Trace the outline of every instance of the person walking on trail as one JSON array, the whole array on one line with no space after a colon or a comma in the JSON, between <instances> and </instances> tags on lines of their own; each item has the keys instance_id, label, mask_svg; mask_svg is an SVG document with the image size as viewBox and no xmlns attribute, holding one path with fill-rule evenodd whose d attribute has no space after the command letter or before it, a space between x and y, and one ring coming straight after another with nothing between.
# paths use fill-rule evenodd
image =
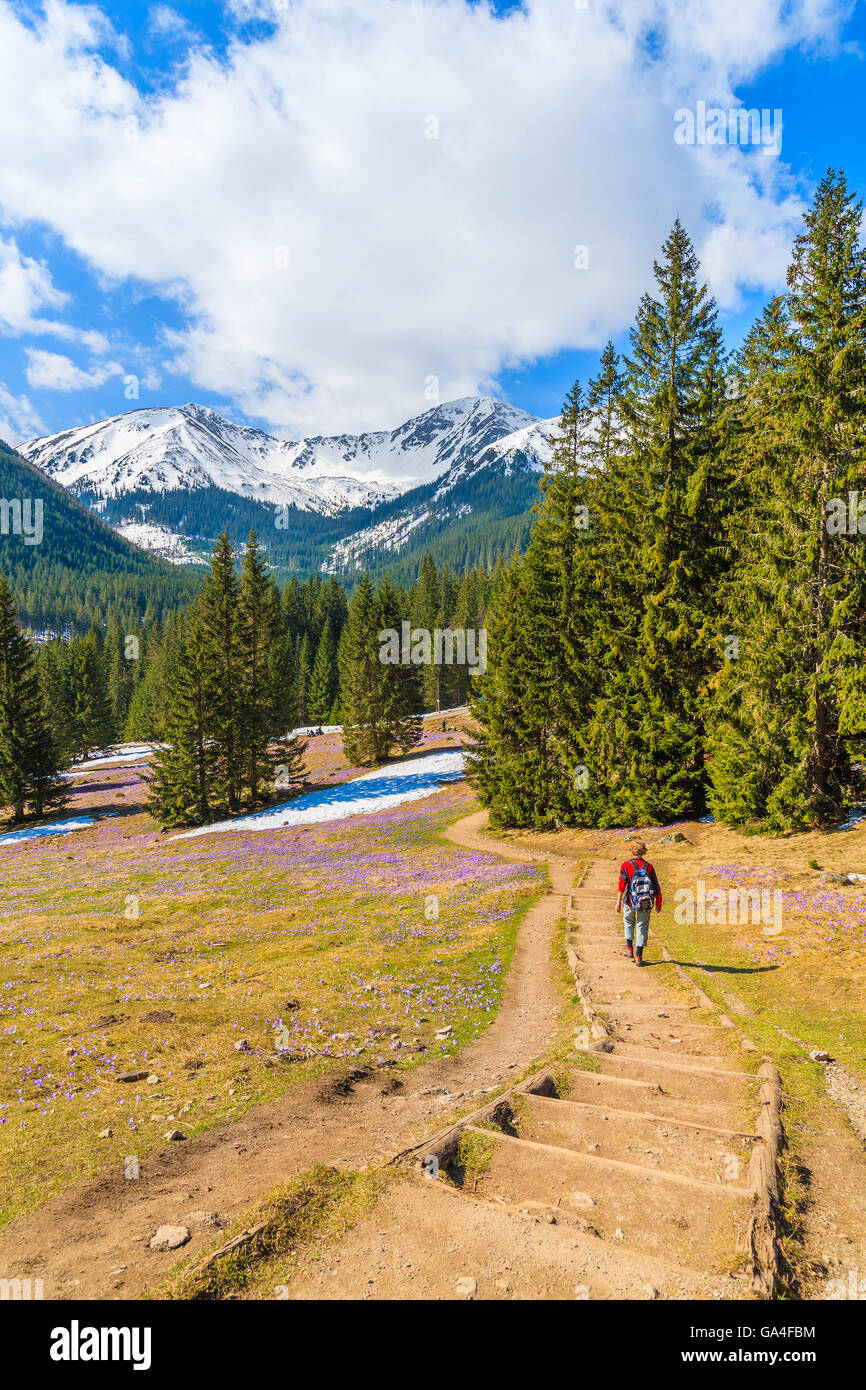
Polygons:
<instances>
[{"instance_id":1,"label":"person walking on trail","mask_svg":"<svg viewBox=\"0 0 866 1390\"><path fill-rule=\"evenodd\" d=\"M643 966L643 952L647 942L650 918L653 905L658 913L662 908L662 895L654 867L645 859L646 847L645 842L637 841L632 846L632 858L622 864L619 877L619 889L616 907L617 915L622 909L626 949L625 955L634 960L638 966Z\"/></svg>"}]
</instances>

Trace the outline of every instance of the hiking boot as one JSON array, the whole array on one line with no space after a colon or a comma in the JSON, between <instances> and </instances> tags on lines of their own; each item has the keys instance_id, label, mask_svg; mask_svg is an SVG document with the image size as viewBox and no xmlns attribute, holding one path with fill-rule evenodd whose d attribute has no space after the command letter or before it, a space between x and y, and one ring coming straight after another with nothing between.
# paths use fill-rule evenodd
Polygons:
<instances>
[{"instance_id":1,"label":"hiking boot","mask_svg":"<svg viewBox=\"0 0 866 1390\"><path fill-rule=\"evenodd\" d=\"M623 953L627 958L634 959L633 947L627 944Z\"/></svg>"},{"instance_id":2,"label":"hiking boot","mask_svg":"<svg viewBox=\"0 0 866 1390\"><path fill-rule=\"evenodd\" d=\"M643 958L642 951L639 950L635 952L634 957L635 961L638 966L642 966L644 962L643 963Z\"/></svg>"}]
</instances>

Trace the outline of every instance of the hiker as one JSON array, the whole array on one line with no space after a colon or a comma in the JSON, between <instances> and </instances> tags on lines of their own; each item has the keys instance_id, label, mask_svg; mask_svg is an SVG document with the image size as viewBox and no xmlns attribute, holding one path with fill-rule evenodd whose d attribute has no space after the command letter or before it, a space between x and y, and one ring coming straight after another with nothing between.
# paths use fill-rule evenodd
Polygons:
<instances>
[{"instance_id":1,"label":"hiker","mask_svg":"<svg viewBox=\"0 0 866 1390\"><path fill-rule=\"evenodd\" d=\"M645 859L646 845L642 840L632 844L632 858L622 864L619 877L619 889L616 907L617 915L623 909L623 916L626 950L624 954L635 961L639 967L643 965L643 951L647 942L650 918L653 905L658 913L662 908L662 895L654 867Z\"/></svg>"}]
</instances>

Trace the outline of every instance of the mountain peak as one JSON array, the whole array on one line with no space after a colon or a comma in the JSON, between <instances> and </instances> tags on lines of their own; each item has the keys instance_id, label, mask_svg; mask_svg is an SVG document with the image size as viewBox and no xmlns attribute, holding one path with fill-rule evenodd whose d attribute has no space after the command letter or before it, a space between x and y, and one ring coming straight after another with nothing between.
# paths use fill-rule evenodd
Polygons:
<instances>
[{"instance_id":1,"label":"mountain peak","mask_svg":"<svg viewBox=\"0 0 866 1390\"><path fill-rule=\"evenodd\" d=\"M217 487L260 502L291 505L328 516L359 507L370 509L414 487L438 480L455 467L471 470L482 456L519 430L540 429L543 425L528 413L490 396L470 396L437 404L391 431L281 441L254 427L239 424L194 401L178 406L143 408L25 443L19 451L61 484L87 500L117 498L130 493L163 493ZM543 436L537 438L539 464L543 459Z\"/></svg>"}]
</instances>

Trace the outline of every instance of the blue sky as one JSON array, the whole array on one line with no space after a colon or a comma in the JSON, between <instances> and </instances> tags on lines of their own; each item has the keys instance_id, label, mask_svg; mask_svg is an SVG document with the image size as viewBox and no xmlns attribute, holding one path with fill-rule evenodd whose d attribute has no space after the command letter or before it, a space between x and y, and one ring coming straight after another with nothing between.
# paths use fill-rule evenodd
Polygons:
<instances>
[{"instance_id":1,"label":"blue sky","mask_svg":"<svg viewBox=\"0 0 866 1390\"><path fill-rule=\"evenodd\" d=\"M485 390L541 416L554 415L575 376L591 374L608 335L621 347L662 237L678 213L696 240L731 343L736 344L770 293L782 286L787 254L805 203L828 164L844 166L857 194L866 193L866 152L860 111L866 36L863 7L826 0L728 0L631 0L611 4L529 0L524 7L450 0L239 0L232 8L209 2L15 5L0 0L0 74L7 97L0 133L0 435L14 442L135 408L199 401L285 437L393 426L439 400ZM698 103L783 111L782 151L680 147L673 140L674 111Z\"/></svg>"}]
</instances>

